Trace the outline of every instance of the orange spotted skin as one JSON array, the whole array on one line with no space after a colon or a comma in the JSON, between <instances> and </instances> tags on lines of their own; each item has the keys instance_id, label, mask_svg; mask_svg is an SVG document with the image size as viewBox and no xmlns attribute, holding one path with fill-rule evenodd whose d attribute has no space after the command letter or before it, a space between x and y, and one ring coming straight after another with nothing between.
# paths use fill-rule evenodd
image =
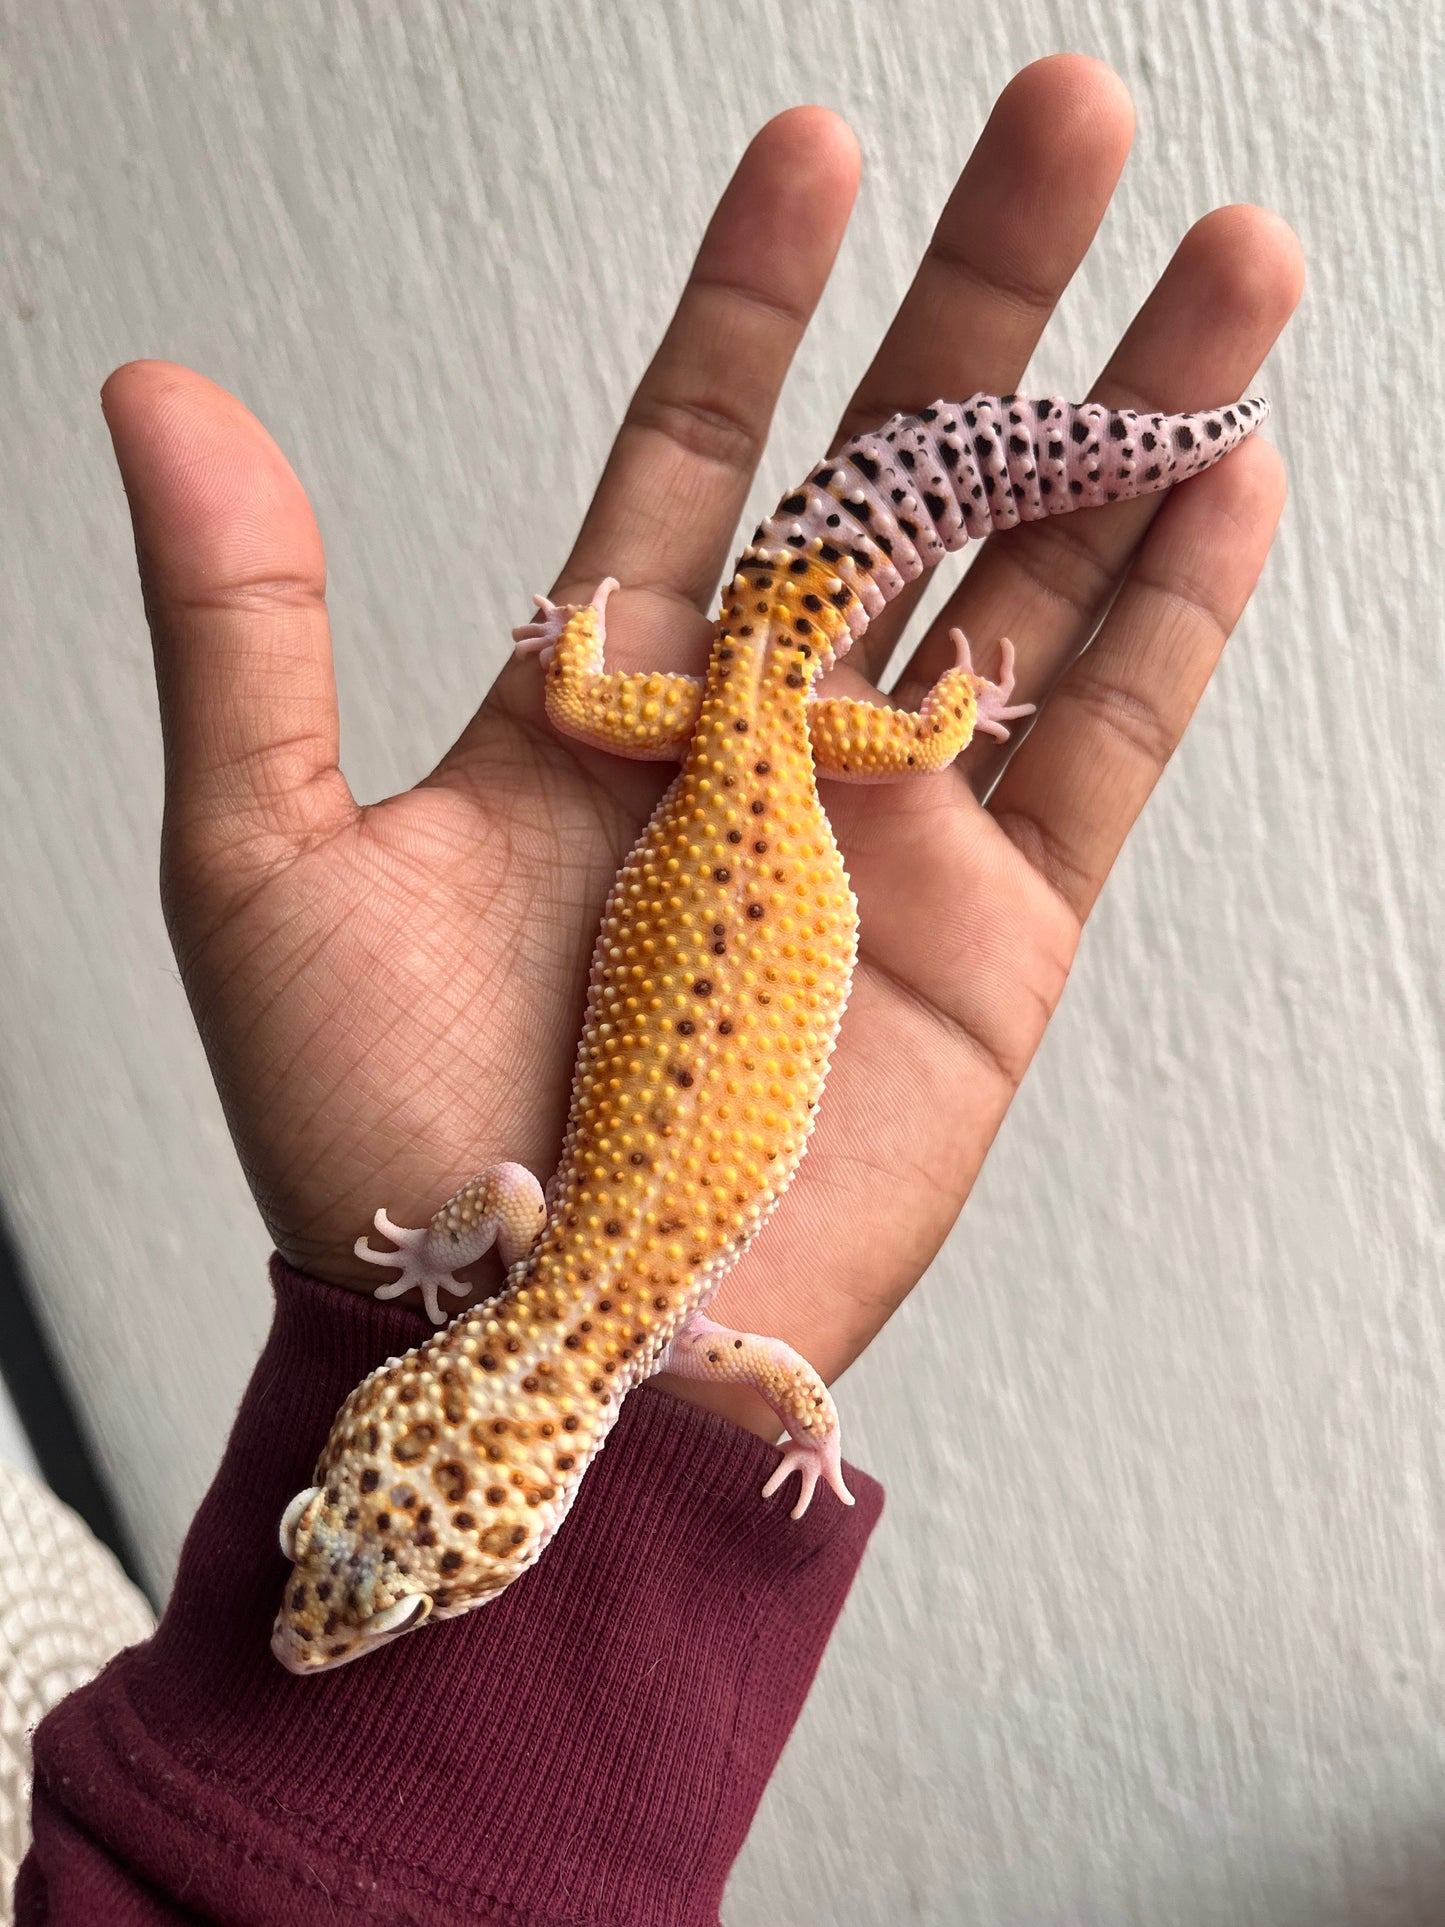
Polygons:
<instances>
[{"instance_id":1,"label":"orange spotted skin","mask_svg":"<svg viewBox=\"0 0 1445 1927\"><path fill-rule=\"evenodd\" d=\"M706 676L608 672L604 656L607 580L587 607L560 609L538 597L541 619L515 632L521 653L540 652L549 718L570 736L629 757L680 760L681 768L616 881L598 938L561 1162L546 1193L521 1166L500 1164L472 1179L421 1231L375 1216L388 1251L357 1241L360 1257L396 1272L380 1295L419 1289L433 1319L459 1271L497 1239L510 1266L506 1291L367 1379L342 1408L309 1487L285 1510L280 1542L293 1564L271 1644L282 1664L303 1675L344 1663L420 1625L486 1603L535 1561L563 1519L628 1390L655 1370L757 1388L790 1436L764 1497L799 1473L798 1517L821 1478L847 1504L833 1403L818 1374L785 1344L717 1326L702 1309L779 1199L805 1151L857 955L856 905L815 783L818 774L853 783L901 779L943 769L981 729L1001 738L1030 705L1012 703L1013 649L1003 640L998 682L975 675L962 632L951 632L957 655L916 712L831 697L810 701L814 681L910 581L967 540L1028 521L1166 488L1222 458L1267 416L1260 400L1190 415L1141 415L1090 404L983 395L936 404L854 438L760 525L727 592Z\"/></svg>"},{"instance_id":2,"label":"orange spotted skin","mask_svg":"<svg viewBox=\"0 0 1445 1927\"><path fill-rule=\"evenodd\" d=\"M441 1618L492 1598L534 1562L562 1520L628 1389L655 1370L660 1354L748 1244L785 1188L805 1148L852 976L857 908L815 784L808 720L808 687L843 618L803 610L817 583L755 567L739 580L716 638L683 765L613 886L596 948L564 1146L542 1234L500 1295L368 1378L343 1406L317 1467L315 1487L286 1545L297 1563L277 1625L276 1652L298 1672L332 1666L382 1642L361 1627L423 1593ZM833 1414L825 1389L813 1376L795 1391Z\"/></svg>"}]
</instances>

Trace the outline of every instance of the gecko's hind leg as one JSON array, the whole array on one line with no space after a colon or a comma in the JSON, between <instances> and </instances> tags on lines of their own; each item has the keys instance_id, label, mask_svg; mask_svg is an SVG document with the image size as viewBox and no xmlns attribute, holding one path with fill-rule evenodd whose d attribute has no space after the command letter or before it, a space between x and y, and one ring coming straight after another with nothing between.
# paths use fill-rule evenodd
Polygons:
<instances>
[{"instance_id":1,"label":"gecko's hind leg","mask_svg":"<svg viewBox=\"0 0 1445 1927\"><path fill-rule=\"evenodd\" d=\"M979 731L1007 741L1009 723L1033 713L1033 704L1013 703L1014 651L1011 641L1002 641L999 682L991 682L974 671L967 638L959 628L949 632L955 651L955 664L934 683L919 710L911 711L853 699L820 697L811 703L808 714L815 766L820 776L863 784L938 771L953 762Z\"/></svg>"},{"instance_id":2,"label":"gecko's hind leg","mask_svg":"<svg viewBox=\"0 0 1445 1927\"><path fill-rule=\"evenodd\" d=\"M590 604L557 606L544 596L535 597L540 619L512 631L518 656L537 654L543 667L546 713L556 729L590 745L641 760L680 760L693 733L700 709L703 684L699 677L660 672L626 673L608 670L605 663L606 605L618 582L609 576L599 585Z\"/></svg>"},{"instance_id":3,"label":"gecko's hind leg","mask_svg":"<svg viewBox=\"0 0 1445 1927\"><path fill-rule=\"evenodd\" d=\"M392 1299L414 1288L420 1289L428 1316L438 1326L448 1321L439 1303L439 1290L462 1295L469 1287L456 1281L455 1273L475 1261L496 1243L508 1269L529 1252L545 1224L546 1211L541 1185L528 1169L511 1162L494 1165L461 1187L439 1210L424 1230L395 1225L381 1208L374 1217L375 1230L396 1244L396 1251L377 1251L363 1237L355 1243L355 1256L375 1265L401 1267L399 1276L375 1289L377 1299Z\"/></svg>"},{"instance_id":4,"label":"gecko's hind leg","mask_svg":"<svg viewBox=\"0 0 1445 1927\"><path fill-rule=\"evenodd\" d=\"M761 1491L769 1499L796 1469L800 1478L799 1496L791 1517L803 1517L821 1477L846 1505L855 1503L842 1476L838 1417L830 1394L816 1371L795 1351L780 1340L738 1332L694 1312L662 1354L657 1368L689 1379L712 1384L745 1383L758 1392L788 1432L791 1443L782 1449L781 1461Z\"/></svg>"}]
</instances>

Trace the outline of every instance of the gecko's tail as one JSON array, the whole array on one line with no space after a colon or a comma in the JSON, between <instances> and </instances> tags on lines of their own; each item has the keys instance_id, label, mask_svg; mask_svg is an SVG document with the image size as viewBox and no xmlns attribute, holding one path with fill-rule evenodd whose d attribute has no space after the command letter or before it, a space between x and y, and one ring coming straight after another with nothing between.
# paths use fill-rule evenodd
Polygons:
<instances>
[{"instance_id":1,"label":"gecko's tail","mask_svg":"<svg viewBox=\"0 0 1445 1927\"><path fill-rule=\"evenodd\" d=\"M1270 406L1262 397L1196 413L1140 413L1060 400L977 394L960 403L938 402L914 415L896 415L876 431L859 435L822 465L759 526L739 565L778 565L801 558L826 564L851 593L843 603L854 636L910 581L971 539L1053 515L1165 489L1218 462L1267 418Z\"/></svg>"}]
</instances>

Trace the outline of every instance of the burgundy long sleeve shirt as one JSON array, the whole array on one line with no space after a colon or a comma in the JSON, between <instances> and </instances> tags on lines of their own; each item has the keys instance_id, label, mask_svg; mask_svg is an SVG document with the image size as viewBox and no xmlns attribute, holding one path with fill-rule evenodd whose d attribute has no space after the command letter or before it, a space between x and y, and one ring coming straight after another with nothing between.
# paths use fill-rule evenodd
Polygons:
<instances>
[{"instance_id":1,"label":"burgundy long sleeve shirt","mask_svg":"<svg viewBox=\"0 0 1445 1927\"><path fill-rule=\"evenodd\" d=\"M822 1490L802 1522L758 1496L777 1455L756 1436L650 1387L633 1393L557 1539L536 1567L483 1610L431 1626L333 1674L301 1680L280 1668L267 1643L287 1568L276 1541L284 1504L306 1483L338 1405L367 1371L424 1335L419 1315L306 1279L275 1260L276 1317L215 1480L187 1538L173 1595L158 1632L52 1711L35 1734L34 1843L16 1888L19 1926L148 1923L495 1923L497 1927L714 1927L725 1881L811 1680L883 1502L878 1484L850 1466L851 1511Z\"/></svg>"}]
</instances>

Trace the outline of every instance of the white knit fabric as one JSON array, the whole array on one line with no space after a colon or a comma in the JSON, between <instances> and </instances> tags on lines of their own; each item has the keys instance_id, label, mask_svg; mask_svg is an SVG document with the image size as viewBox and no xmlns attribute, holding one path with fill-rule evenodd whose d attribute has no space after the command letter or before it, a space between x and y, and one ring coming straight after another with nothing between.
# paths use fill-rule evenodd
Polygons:
<instances>
[{"instance_id":1,"label":"white knit fabric","mask_svg":"<svg viewBox=\"0 0 1445 1927\"><path fill-rule=\"evenodd\" d=\"M28 1845L30 1825L31 1731L47 1711L73 1689L94 1675L116 1651L147 1636L155 1623L149 1604L79 1517L32 1477L7 1463L0 1478L0 1914L11 1921L14 1877Z\"/></svg>"}]
</instances>

